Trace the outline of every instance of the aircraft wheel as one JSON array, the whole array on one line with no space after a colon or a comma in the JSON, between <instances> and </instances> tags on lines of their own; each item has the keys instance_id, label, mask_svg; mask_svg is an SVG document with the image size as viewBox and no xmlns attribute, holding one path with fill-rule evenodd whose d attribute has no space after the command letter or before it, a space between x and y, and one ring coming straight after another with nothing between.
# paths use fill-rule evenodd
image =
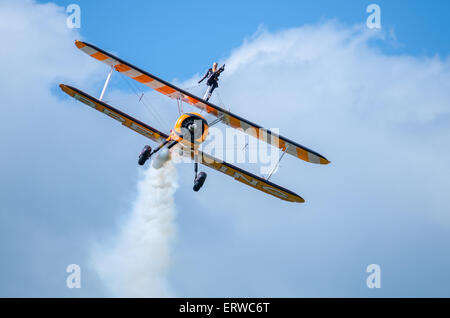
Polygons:
<instances>
[{"instance_id":1,"label":"aircraft wheel","mask_svg":"<svg viewBox=\"0 0 450 318\"><path fill-rule=\"evenodd\" d=\"M150 157L152 149L150 146L146 145L143 149L140 155L139 156L138 164L142 166L145 164L145 163Z\"/></svg>"},{"instance_id":2,"label":"aircraft wheel","mask_svg":"<svg viewBox=\"0 0 450 318\"><path fill-rule=\"evenodd\" d=\"M193 191L194 190L196 192L200 190L200 189L203 185L206 179L207 175L205 172L200 172L197 177L194 181Z\"/></svg>"}]
</instances>

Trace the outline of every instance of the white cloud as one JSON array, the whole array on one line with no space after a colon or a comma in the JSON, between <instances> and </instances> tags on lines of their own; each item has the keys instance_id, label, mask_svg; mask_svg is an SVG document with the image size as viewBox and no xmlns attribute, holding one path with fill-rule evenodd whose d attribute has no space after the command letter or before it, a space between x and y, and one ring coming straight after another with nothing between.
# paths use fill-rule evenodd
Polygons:
<instances>
[{"instance_id":1,"label":"white cloud","mask_svg":"<svg viewBox=\"0 0 450 318\"><path fill-rule=\"evenodd\" d=\"M377 41L383 41L383 35L360 27L349 28L333 22L275 32L263 31L246 41L224 61L228 65L220 84L220 94L232 111L266 127L279 127L281 134L317 151L331 160L330 166L315 166L286 156L279 171L272 180L297 192L308 201L304 206L287 205L211 172L203 192L195 197L196 205L202 206L199 218L222 218L216 213L222 213L232 220L226 225L234 227L233 240L223 248L221 238L196 248L200 251L215 245L222 246L221 251L207 257L223 263L223 272L211 264L195 269L186 265L191 258L187 255L180 261L186 268L179 268L174 281L193 270L205 279L197 285L208 286L213 274L203 276L206 271L218 273L214 279L225 284L232 272L236 280L219 291L205 291L180 283L179 289L185 290L187 294L231 296L284 295L358 295L352 288L340 290L329 286L338 280L332 275L341 275L339 281L346 286L357 284L348 269L367 266L371 259L381 259L387 267L403 262L410 264L437 246L412 244L412 238L433 235L431 227L437 231L450 225L448 167L450 152L446 144L449 139L450 85L450 59L387 55L377 48ZM437 255L420 274L446 263L448 258ZM419 295L424 292L419 287L408 292L399 288L398 293ZM260 261L235 263L237 258L260 258ZM430 226L423 233L416 232L424 222ZM276 276L285 283L277 285L270 277ZM285 262L290 262L295 269L286 270ZM406 248L412 253L407 256L401 253ZM250 249L248 254L241 254L245 246ZM222 254L226 254L235 261L228 261ZM323 266L321 275L316 271Z\"/></svg>"},{"instance_id":2,"label":"white cloud","mask_svg":"<svg viewBox=\"0 0 450 318\"><path fill-rule=\"evenodd\" d=\"M45 4L36 4L32 1L3 1L0 5L2 18L0 22L0 28L2 35L2 49L0 53L0 57L4 62L2 66L2 72L4 79L4 84L14 92L20 88L22 93L28 89L38 88L44 92L49 86L54 84L56 80L61 78L87 82L94 71L100 69L93 61L88 60L74 48L73 40L81 38L76 29L67 28L66 21L67 17L64 8L51 3Z\"/></svg>"},{"instance_id":3,"label":"white cloud","mask_svg":"<svg viewBox=\"0 0 450 318\"><path fill-rule=\"evenodd\" d=\"M385 35L357 26L349 28L333 22L274 32L262 30L247 40L223 61L227 66L220 83L219 93L227 109L266 127L279 127L281 134L319 152L331 160L330 166L316 166L286 156L279 171L271 180L302 195L308 203L302 205L285 203L237 183L230 178L207 169L209 177L201 193L191 193L192 169L189 165L178 166L181 174L180 198L183 208L180 217L180 236L171 282L178 294L188 296L348 296L366 295L357 288L356 272L377 261L391 268L403 262L423 269L423 263L413 261L442 246L411 244L413 238L424 242L428 236L450 225L447 175L450 153L444 143L449 139L450 83L449 59L387 55L377 48L377 41L385 41ZM156 94L150 94L150 100L161 109L177 109L174 102ZM396 295L424 295L420 286L408 291L401 288L404 279L398 271ZM449 260L445 255L435 255L421 275L426 275ZM183 87L193 87L198 76L179 84ZM113 93L110 97L120 97L121 105L128 104L124 95ZM423 232L417 232L424 223L428 226ZM136 97L130 97L129 105L136 102ZM195 94L201 95L201 88L195 88ZM216 94L212 102L221 102ZM405 248L412 253L403 255Z\"/></svg>"},{"instance_id":4,"label":"white cloud","mask_svg":"<svg viewBox=\"0 0 450 318\"><path fill-rule=\"evenodd\" d=\"M83 264L83 257L77 247L83 245L90 225L80 221L90 209L84 205L89 200L88 196L79 196L79 190L91 187L85 177L82 184L73 176L71 171L82 171L78 176L88 173L94 179L98 169L88 165L79 166L78 154L82 151L91 153L85 157L97 156L94 144L84 130L79 115L82 108L72 107L70 100L61 98L57 85L62 81L70 83L77 81L89 87L94 83L101 67L74 49L73 40L81 37L76 30L67 28L64 8L51 4L38 4L33 1L0 1L0 26L1 42L0 59L2 63L0 75L0 88L2 120L0 127L0 166L2 202L0 212L2 240L1 257L3 261L0 294L6 296L47 296L80 295L72 293L62 283L66 279L64 269L70 263ZM94 288L87 288L78 292L87 296ZM80 139L86 139L82 144L77 143Z\"/></svg>"}]
</instances>

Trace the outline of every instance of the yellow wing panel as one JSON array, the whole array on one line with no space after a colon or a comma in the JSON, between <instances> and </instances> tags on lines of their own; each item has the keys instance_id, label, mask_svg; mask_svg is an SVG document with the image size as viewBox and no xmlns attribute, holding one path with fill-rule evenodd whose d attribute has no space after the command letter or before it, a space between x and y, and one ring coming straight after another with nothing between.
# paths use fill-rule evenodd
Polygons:
<instances>
[{"instance_id":1,"label":"yellow wing panel","mask_svg":"<svg viewBox=\"0 0 450 318\"><path fill-rule=\"evenodd\" d=\"M223 123L234 128L240 128L246 133L284 151L293 156L308 162L319 164L328 164L329 162L326 158L318 153L284 137L276 134L262 127L219 107L189 93L157 77L134 66L90 44L76 40L75 44L81 50L92 57L114 68L119 72L171 98L181 100L207 112L212 115L221 119Z\"/></svg>"},{"instance_id":2,"label":"yellow wing panel","mask_svg":"<svg viewBox=\"0 0 450 318\"><path fill-rule=\"evenodd\" d=\"M169 137L165 134L145 124L101 101L73 87L64 84L60 84L60 87L65 93L83 103L101 112L118 121L123 125L148 138L156 142L160 143L164 141Z\"/></svg>"},{"instance_id":3,"label":"yellow wing panel","mask_svg":"<svg viewBox=\"0 0 450 318\"><path fill-rule=\"evenodd\" d=\"M202 164L225 174L232 177L238 181L263 192L289 202L295 202L302 203L306 201L303 198L293 192L264 179L228 163L224 162L198 150L197 151L197 156L198 162ZM190 150L184 146L183 151L184 155L194 159L194 150L188 151Z\"/></svg>"}]
</instances>

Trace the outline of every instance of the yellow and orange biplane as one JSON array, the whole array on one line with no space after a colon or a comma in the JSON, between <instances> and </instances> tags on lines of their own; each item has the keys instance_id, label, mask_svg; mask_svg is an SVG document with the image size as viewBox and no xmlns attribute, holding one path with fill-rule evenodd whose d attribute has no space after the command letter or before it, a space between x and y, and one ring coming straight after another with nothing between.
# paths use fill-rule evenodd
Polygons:
<instances>
[{"instance_id":1,"label":"yellow and orange biplane","mask_svg":"<svg viewBox=\"0 0 450 318\"><path fill-rule=\"evenodd\" d=\"M158 152L152 163L153 167L160 168L170 157L171 152L176 148L182 154L193 159L195 172L194 191L198 191L204 183L206 178L206 173L202 172L198 173L198 162L227 175L249 186L289 202L304 202L303 198L293 192L275 184L266 179L255 175L203 152L199 149L199 145L205 140L208 134L208 122L201 114L192 112L182 114L176 122L173 130L168 134L163 133L109 105L102 100L106 88L113 69L175 100L188 103L217 118L215 122L221 122L234 128L241 129L248 134L282 150L283 154L287 153L308 162L319 164L328 164L329 162L324 156L284 137L278 135L268 130L198 97L128 63L119 58L92 45L81 41L75 41L75 46L92 57L110 66L111 70L99 99L95 98L80 90L68 85L60 84L60 88L67 94L81 102L111 117L127 127L159 144L153 151L150 146L145 146L139 157L138 164L143 165L151 157Z\"/></svg>"}]
</instances>

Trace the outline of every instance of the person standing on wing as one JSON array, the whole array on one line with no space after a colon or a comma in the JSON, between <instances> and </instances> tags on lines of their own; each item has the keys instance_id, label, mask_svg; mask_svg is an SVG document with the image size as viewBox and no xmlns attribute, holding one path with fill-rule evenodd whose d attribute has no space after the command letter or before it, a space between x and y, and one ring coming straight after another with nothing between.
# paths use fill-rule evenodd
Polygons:
<instances>
[{"instance_id":1,"label":"person standing on wing","mask_svg":"<svg viewBox=\"0 0 450 318\"><path fill-rule=\"evenodd\" d=\"M218 81L220 74L224 71L225 63L221 68L217 69L218 65L215 61L212 68L208 69L208 70L202 79L198 82L199 84L206 78L208 78L207 83L208 88L204 95L203 99L207 101L209 100L211 96L213 91L218 87Z\"/></svg>"}]
</instances>

